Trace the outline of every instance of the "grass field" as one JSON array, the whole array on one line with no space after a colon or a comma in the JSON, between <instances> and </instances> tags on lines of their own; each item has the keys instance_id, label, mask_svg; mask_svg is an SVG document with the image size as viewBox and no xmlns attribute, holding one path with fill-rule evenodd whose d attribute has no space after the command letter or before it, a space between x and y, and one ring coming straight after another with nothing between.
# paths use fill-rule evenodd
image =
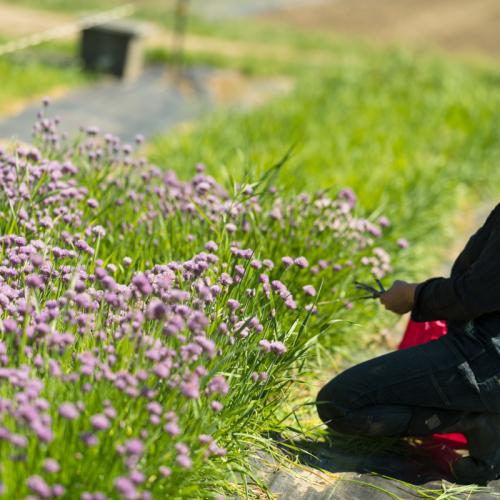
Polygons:
<instances>
[{"instance_id":1,"label":"grass field","mask_svg":"<svg viewBox=\"0 0 500 500\"><path fill-rule=\"evenodd\" d=\"M481 196L495 185L496 171L495 164L499 146L495 131L500 119L496 104L500 98L497 82L499 74L496 68L470 65L430 55L395 49L376 52L331 41L332 57L328 65L308 64L307 53L292 63L261 57L224 61L250 72L287 72L296 78L297 88L294 94L255 111L241 115L221 113L188 131L155 139L150 157L155 161L167 160L178 171L189 171L200 156L218 178L248 170L258 173L293 145L294 150L282 180L291 190L304 189L312 190L349 185L356 190L363 205L370 210L380 207L392 217L397 228L423 248L435 238L432 228L441 227L465 195L481 192ZM313 47L324 50L324 42L314 37L302 43L303 32L295 39L296 47L313 53ZM268 36L283 43L288 34L274 32Z\"/></svg>"},{"instance_id":2,"label":"grass field","mask_svg":"<svg viewBox=\"0 0 500 500\"><path fill-rule=\"evenodd\" d=\"M83 74L79 65L73 56L74 45L65 43L50 43L40 47L0 57L0 70L4 78L0 90L0 115L12 114L22 109L28 103L39 101L44 95L57 95L66 92L70 89L93 81L93 76Z\"/></svg>"}]
</instances>

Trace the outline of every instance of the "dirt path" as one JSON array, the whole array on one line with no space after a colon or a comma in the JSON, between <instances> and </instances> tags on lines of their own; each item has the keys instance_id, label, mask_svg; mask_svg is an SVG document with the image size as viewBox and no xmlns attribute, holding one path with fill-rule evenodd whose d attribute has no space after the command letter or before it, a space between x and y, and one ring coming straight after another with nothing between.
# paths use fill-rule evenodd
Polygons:
<instances>
[{"instance_id":1,"label":"dirt path","mask_svg":"<svg viewBox=\"0 0 500 500\"><path fill-rule=\"evenodd\" d=\"M402 43L414 45L433 46L456 52L473 52L495 56L500 54L500 2L495 0L329 0L328 4L288 9L262 16L261 19L281 24L286 22L304 28L355 36L383 43Z\"/></svg>"},{"instance_id":2,"label":"dirt path","mask_svg":"<svg viewBox=\"0 0 500 500\"><path fill-rule=\"evenodd\" d=\"M44 31L72 21L71 17L61 14L43 11L36 9L8 4L0 3L0 36L5 37L18 37Z\"/></svg>"}]
</instances>

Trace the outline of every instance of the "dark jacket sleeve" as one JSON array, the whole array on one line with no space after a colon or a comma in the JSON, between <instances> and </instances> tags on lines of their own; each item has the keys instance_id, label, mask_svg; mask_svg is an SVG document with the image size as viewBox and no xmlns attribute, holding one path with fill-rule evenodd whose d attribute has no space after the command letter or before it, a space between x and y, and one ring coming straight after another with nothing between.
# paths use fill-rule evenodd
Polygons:
<instances>
[{"instance_id":1,"label":"dark jacket sleeve","mask_svg":"<svg viewBox=\"0 0 500 500\"><path fill-rule=\"evenodd\" d=\"M415 292L415 300L411 318L415 321L449 320L468 321L488 313L500 310L500 228L498 222L493 224L489 235L479 256L464 273L448 278L432 278L418 285Z\"/></svg>"}]
</instances>

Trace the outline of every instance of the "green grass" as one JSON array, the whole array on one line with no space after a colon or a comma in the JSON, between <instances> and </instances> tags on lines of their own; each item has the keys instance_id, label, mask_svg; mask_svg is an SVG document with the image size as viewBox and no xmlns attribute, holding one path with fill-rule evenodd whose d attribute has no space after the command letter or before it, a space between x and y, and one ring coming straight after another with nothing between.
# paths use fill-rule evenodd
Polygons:
<instances>
[{"instance_id":1,"label":"green grass","mask_svg":"<svg viewBox=\"0 0 500 500\"><path fill-rule=\"evenodd\" d=\"M370 210L379 208L389 213L396 227L423 251L427 251L437 234L432 231L446 226L461 197L492 189L491 196L498 193L494 188L498 176L496 165L500 144L496 131L500 123L500 89L498 85L500 73L496 68L485 69L428 55L420 55L396 49L379 52L347 48L344 60L351 61L325 68L311 67L304 61L288 69L298 85L292 94L245 114L221 113L210 117L190 131L157 138L153 143L151 157L155 162L167 158L170 166L188 173L199 159L206 162L211 173L220 178L230 174L238 177L242 171L260 172L291 145L296 147L282 179L290 190L311 190L350 186L357 192L364 207Z\"/></svg>"},{"instance_id":2,"label":"green grass","mask_svg":"<svg viewBox=\"0 0 500 500\"><path fill-rule=\"evenodd\" d=\"M0 72L2 76L2 84L0 88L0 114L14 112L27 103L40 99L45 95L49 95L55 92L59 93L91 81L94 78L83 73L73 55L75 46L65 43L50 43L39 47L0 57Z\"/></svg>"}]
</instances>

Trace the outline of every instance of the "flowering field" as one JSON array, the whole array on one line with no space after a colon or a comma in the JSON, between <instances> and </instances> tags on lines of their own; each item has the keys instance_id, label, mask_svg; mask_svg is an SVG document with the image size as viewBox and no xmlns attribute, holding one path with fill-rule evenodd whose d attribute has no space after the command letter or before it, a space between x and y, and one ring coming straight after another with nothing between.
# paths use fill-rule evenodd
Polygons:
<instances>
[{"instance_id":1,"label":"flowering field","mask_svg":"<svg viewBox=\"0 0 500 500\"><path fill-rule=\"evenodd\" d=\"M179 181L174 172L150 164L117 138L89 128L76 143L66 139L57 131L57 121L41 114L37 124L35 145L0 150L1 241L0 292L1 321L0 346L0 460L3 496L21 499L28 495L40 498L198 498L242 491L249 470L245 452L271 429L280 430L278 414L290 386L317 337L335 329L337 320L350 313L353 277L383 276L391 270L390 254L407 244L390 237L390 222L380 214L373 220L357 216L356 196L348 187L329 193L286 195L279 190L279 163L258 181L223 188L198 165L196 175L188 181Z\"/></svg>"}]
</instances>

